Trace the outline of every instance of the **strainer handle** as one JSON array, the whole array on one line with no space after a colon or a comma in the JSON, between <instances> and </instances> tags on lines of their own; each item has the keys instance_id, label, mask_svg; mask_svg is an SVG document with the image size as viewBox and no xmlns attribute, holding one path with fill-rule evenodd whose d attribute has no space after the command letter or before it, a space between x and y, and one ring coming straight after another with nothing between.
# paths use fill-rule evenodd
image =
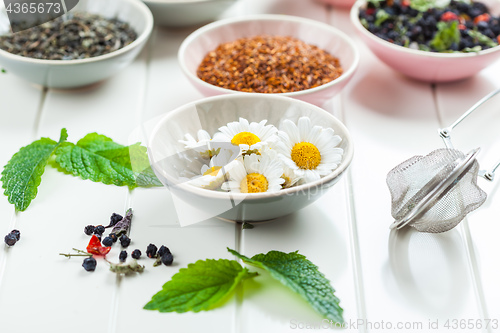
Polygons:
<instances>
[{"instance_id":1,"label":"strainer handle","mask_svg":"<svg viewBox=\"0 0 500 333\"><path fill-rule=\"evenodd\" d=\"M439 129L438 132L440 136L443 140L446 147L450 149L454 149L451 139L451 134L453 129L458 125L481 105L496 95L500 93L500 89L498 89L493 91L487 95L477 102L470 108L460 117L451 125L447 127ZM500 165L500 160L495 166L488 171L486 170L480 170L478 175L490 181L494 179L495 172Z\"/></svg>"}]
</instances>

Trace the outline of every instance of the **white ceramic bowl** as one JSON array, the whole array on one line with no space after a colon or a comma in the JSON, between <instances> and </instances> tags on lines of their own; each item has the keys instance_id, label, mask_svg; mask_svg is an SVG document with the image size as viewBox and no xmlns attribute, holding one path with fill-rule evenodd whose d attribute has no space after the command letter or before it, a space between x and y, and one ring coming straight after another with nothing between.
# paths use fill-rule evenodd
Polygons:
<instances>
[{"instance_id":1,"label":"white ceramic bowl","mask_svg":"<svg viewBox=\"0 0 500 333\"><path fill-rule=\"evenodd\" d=\"M143 0L153 13L155 24L170 27L183 27L204 24L214 20L223 12L237 0Z\"/></svg>"},{"instance_id":2,"label":"white ceramic bowl","mask_svg":"<svg viewBox=\"0 0 500 333\"><path fill-rule=\"evenodd\" d=\"M282 15L257 15L222 20L209 24L195 31L184 40L179 50L178 56L180 65L184 73L196 88L206 96L233 93L242 93L236 91L215 86L200 79L196 73L198 67L207 53L213 50L222 43L233 41L240 38L262 35L274 35L294 37L325 50L338 58L344 71L340 77L326 84L310 89L294 92L278 94L303 100L320 106L327 100L339 93L352 77L357 67L359 60L359 54L350 38L339 30L329 25L313 20L298 17Z\"/></svg>"},{"instance_id":3,"label":"white ceramic bowl","mask_svg":"<svg viewBox=\"0 0 500 333\"><path fill-rule=\"evenodd\" d=\"M117 18L127 23L135 30L138 35L137 39L130 44L116 51L103 55L85 59L71 60L47 60L30 58L12 54L0 49L0 64L6 71L33 83L52 88L72 88L84 86L106 79L130 64L143 48L152 31L153 23L153 17L148 7L142 2L135 0L80 0L78 4L71 12L84 11L97 14L110 18ZM0 15L0 34L5 34L10 30L7 14L3 11Z\"/></svg>"},{"instance_id":4,"label":"white ceramic bowl","mask_svg":"<svg viewBox=\"0 0 500 333\"><path fill-rule=\"evenodd\" d=\"M188 104L165 114L156 125L149 139L148 153L152 167L158 178L189 206L187 210L202 211L209 217L215 217L235 221L257 222L271 220L294 212L308 205L321 196L328 189L338 182L350 164L353 156L353 144L348 131L341 121L321 108L299 100L270 94L243 94L242 93L205 98ZM213 135L219 127L243 117L251 121L268 120L268 124L279 126L285 118L297 122L302 115L310 117L312 124L332 128L343 140L339 146L344 149L343 159L336 170L317 181L271 193L234 193L215 191L195 187L179 180L179 174L188 167L185 157L184 145L178 142L187 132L194 136L199 129L204 129Z\"/></svg>"},{"instance_id":5,"label":"white ceramic bowl","mask_svg":"<svg viewBox=\"0 0 500 333\"><path fill-rule=\"evenodd\" d=\"M376 36L367 30L361 23L359 19L359 9L367 5L365 0L358 0L353 6L350 13L352 22L362 40L377 57L391 68L409 77L426 82L446 82L458 80L470 77L474 75L492 63L500 59L500 46L488 49L475 53L439 53L416 50L394 44L384 40ZM490 10L494 13L500 13L500 2L496 1L481 1L490 5Z\"/></svg>"}]
</instances>

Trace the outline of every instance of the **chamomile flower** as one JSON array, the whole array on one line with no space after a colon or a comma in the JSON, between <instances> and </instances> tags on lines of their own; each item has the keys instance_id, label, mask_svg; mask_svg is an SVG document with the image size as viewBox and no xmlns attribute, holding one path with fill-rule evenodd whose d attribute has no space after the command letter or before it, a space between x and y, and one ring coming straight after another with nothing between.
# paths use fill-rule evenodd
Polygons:
<instances>
[{"instance_id":1,"label":"chamomile flower","mask_svg":"<svg viewBox=\"0 0 500 333\"><path fill-rule=\"evenodd\" d=\"M193 149L199 152L203 158L208 159L215 155L215 149L208 149L207 146L212 139L210 135L206 130L200 129L197 133L197 140L189 133L185 134L185 140L179 140L179 142L184 144L186 149Z\"/></svg>"},{"instance_id":2,"label":"chamomile flower","mask_svg":"<svg viewBox=\"0 0 500 333\"><path fill-rule=\"evenodd\" d=\"M273 138L277 132L277 128L272 125L265 125L268 120L262 120L260 123L254 122L249 123L245 118L240 118L239 121L231 122L224 126L220 127L218 132L214 135L214 140L219 141L230 142L234 145L239 145L243 151L253 150L258 149L269 140Z\"/></svg>"},{"instance_id":3,"label":"chamomile flower","mask_svg":"<svg viewBox=\"0 0 500 333\"><path fill-rule=\"evenodd\" d=\"M283 173L280 177L284 179L283 185L282 183L282 188L288 188L298 184L301 179L296 173L295 170L285 165L284 165L283 169Z\"/></svg>"},{"instance_id":4,"label":"chamomile flower","mask_svg":"<svg viewBox=\"0 0 500 333\"><path fill-rule=\"evenodd\" d=\"M227 180L229 176L231 170L235 164L239 163L234 157L232 151L228 150L219 150L219 153L215 156L212 157L208 165L204 164L201 168L200 175L190 180L189 184L199 187L212 190L220 188L223 182Z\"/></svg>"},{"instance_id":5,"label":"chamomile flower","mask_svg":"<svg viewBox=\"0 0 500 333\"><path fill-rule=\"evenodd\" d=\"M271 158L269 155L262 155L252 154L243 156L243 162L239 162L230 170L230 179L222 185L222 189L239 193L249 193L272 192L279 191L284 180L281 176L283 173L283 168L281 160Z\"/></svg>"},{"instance_id":6,"label":"chamomile flower","mask_svg":"<svg viewBox=\"0 0 500 333\"><path fill-rule=\"evenodd\" d=\"M336 146L343 140L339 136L334 134L333 129L319 126L312 126L310 119L307 117L301 117L297 125L289 120L284 120L281 129L278 133L280 141L275 148L280 154L286 166L294 170L295 174L306 182L315 181L328 174L333 170L337 168L342 159L343 149Z\"/></svg>"}]
</instances>

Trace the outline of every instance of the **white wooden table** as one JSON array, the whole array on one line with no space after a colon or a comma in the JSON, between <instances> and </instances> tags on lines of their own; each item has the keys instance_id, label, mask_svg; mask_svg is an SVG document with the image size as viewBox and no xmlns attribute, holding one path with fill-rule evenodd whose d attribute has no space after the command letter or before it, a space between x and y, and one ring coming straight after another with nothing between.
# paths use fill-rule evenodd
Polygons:
<instances>
[{"instance_id":1,"label":"white wooden table","mask_svg":"<svg viewBox=\"0 0 500 333\"><path fill-rule=\"evenodd\" d=\"M500 332L500 212L498 182L488 183L481 178L478 183L489 195L486 203L452 231L437 235L416 233L411 230L391 234L390 195L385 183L386 172L413 155L423 155L443 146L437 134L437 127L448 125L483 96L500 86L500 61L472 78L456 83L431 85L404 78L383 64L360 43L349 20L348 10L330 7L308 0L239 0L224 16L270 13L304 16L328 23L346 32L355 40L361 54L360 66L354 78L342 94L324 105L325 109L342 119L350 130L355 142L355 157L348 174L322 198L294 215L250 229L241 230L241 225L222 222L216 219L180 228L168 189L129 189L84 181L47 168L37 197L25 212L16 213L5 197L0 198L0 237L14 228L21 230L21 240L13 248L0 248L0 332L18 333L107 332L197 332L238 333L307 331L322 319L301 299L264 275L249 281L222 307L208 312L179 314L148 311L141 309L169 278L187 264L205 258L232 258L225 247L233 248L248 256L272 250L288 252L298 250L316 264L332 283L341 302L349 332ZM4 165L19 148L42 136L58 139L60 128L67 127L72 143L93 131L109 136L119 143L128 144L130 134L138 125L188 102L202 98L182 74L176 58L179 45L193 29L172 30L156 27L148 46L135 62L118 75L96 86L74 91L42 90L10 74L0 74L0 165ZM112 212L124 213L131 206L135 214L130 236L133 248L144 250L149 243L168 245L175 257L175 266L152 267L152 259L141 259L146 268L143 274L118 278L100 260L94 273L84 271L79 258L68 259L58 255L75 247L84 249L89 241L82 228L88 224L105 224ZM457 130L453 141L463 152L479 146L483 148L479 160L485 166L492 165L500 156L498 99L486 106ZM120 247L114 246L108 257L116 262ZM485 328L488 318L494 320Z\"/></svg>"}]
</instances>

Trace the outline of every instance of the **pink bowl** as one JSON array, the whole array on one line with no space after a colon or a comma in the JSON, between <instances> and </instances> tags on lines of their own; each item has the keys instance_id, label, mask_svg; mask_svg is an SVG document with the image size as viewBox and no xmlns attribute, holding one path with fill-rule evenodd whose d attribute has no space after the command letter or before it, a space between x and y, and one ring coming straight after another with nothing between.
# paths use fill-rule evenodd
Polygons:
<instances>
[{"instance_id":1,"label":"pink bowl","mask_svg":"<svg viewBox=\"0 0 500 333\"><path fill-rule=\"evenodd\" d=\"M352 6L356 1L357 0L315 0L318 2L324 3L330 5L336 6L339 7L348 8Z\"/></svg>"},{"instance_id":2,"label":"pink bowl","mask_svg":"<svg viewBox=\"0 0 500 333\"><path fill-rule=\"evenodd\" d=\"M486 67L500 58L500 46L473 53L439 53L416 50L397 45L384 40L376 36L367 30L361 23L359 19L359 9L367 4L365 0L358 0L353 6L350 13L351 19L359 35L373 53L383 62L395 70L409 77L426 82L446 82L458 80L473 76ZM481 1L490 6L489 7L494 14L500 12L500 2L496 1Z\"/></svg>"},{"instance_id":3,"label":"pink bowl","mask_svg":"<svg viewBox=\"0 0 500 333\"><path fill-rule=\"evenodd\" d=\"M187 37L180 47L178 54L179 62L183 72L194 86L205 96L211 96L223 94L257 94L235 91L215 86L200 79L196 73L198 67L207 53L215 49L219 44L232 41L240 38L261 35L277 35L294 37L323 49L338 57L344 70L343 74L338 78L326 84L313 88L296 92L273 94L296 98L319 106L340 92L352 77L359 62L359 54L350 38L341 31L326 24L312 20L298 17L282 15L258 15L239 18L234 18L217 21L200 28Z\"/></svg>"}]
</instances>

